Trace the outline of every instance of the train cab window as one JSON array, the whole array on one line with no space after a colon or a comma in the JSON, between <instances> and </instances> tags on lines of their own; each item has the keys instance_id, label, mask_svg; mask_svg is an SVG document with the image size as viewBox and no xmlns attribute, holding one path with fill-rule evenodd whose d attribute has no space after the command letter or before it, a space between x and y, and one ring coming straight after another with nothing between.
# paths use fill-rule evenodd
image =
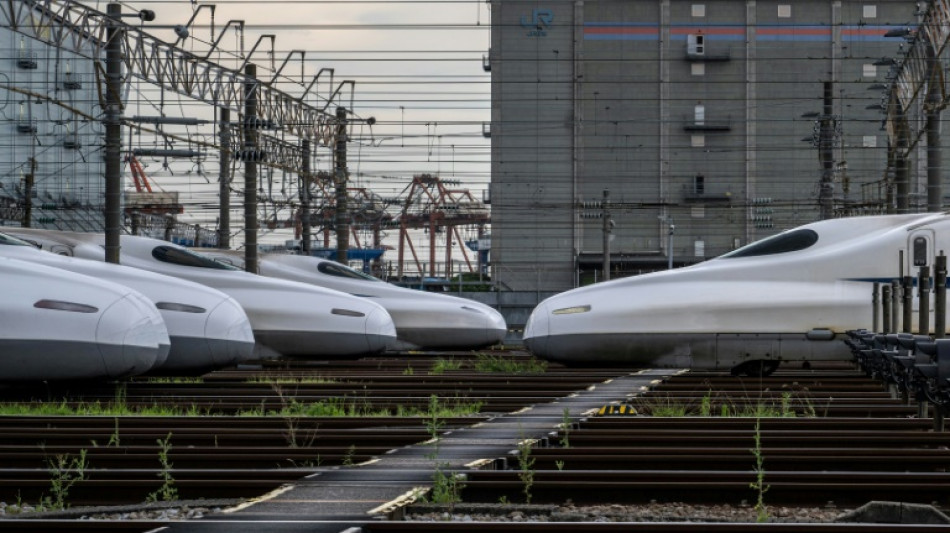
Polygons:
<instances>
[{"instance_id":1,"label":"train cab window","mask_svg":"<svg viewBox=\"0 0 950 533\"><path fill-rule=\"evenodd\" d=\"M354 279L374 281L383 281L372 276L342 265L330 262L322 262L317 266L317 270L322 273L332 276Z\"/></svg>"},{"instance_id":2,"label":"train cab window","mask_svg":"<svg viewBox=\"0 0 950 533\"><path fill-rule=\"evenodd\" d=\"M223 270L241 270L233 266L215 261L212 259L187 250L168 246L157 246L152 251L152 256L156 259L163 262L173 264L191 267L209 268Z\"/></svg>"},{"instance_id":3,"label":"train cab window","mask_svg":"<svg viewBox=\"0 0 950 533\"><path fill-rule=\"evenodd\" d=\"M29 242L23 240L6 234L0 233L0 245L5 245L26 246L37 247Z\"/></svg>"},{"instance_id":4,"label":"train cab window","mask_svg":"<svg viewBox=\"0 0 950 533\"><path fill-rule=\"evenodd\" d=\"M810 229L799 229L780 234L748 245L723 255L722 258L733 258L769 255L792 252L805 249L815 244L818 240L818 234Z\"/></svg>"}]
</instances>

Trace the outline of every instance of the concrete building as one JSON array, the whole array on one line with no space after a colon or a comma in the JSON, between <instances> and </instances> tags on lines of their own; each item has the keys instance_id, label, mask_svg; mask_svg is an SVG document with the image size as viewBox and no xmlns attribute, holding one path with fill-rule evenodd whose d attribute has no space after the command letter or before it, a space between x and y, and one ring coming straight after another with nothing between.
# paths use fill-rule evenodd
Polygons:
<instances>
[{"instance_id":1,"label":"concrete building","mask_svg":"<svg viewBox=\"0 0 950 533\"><path fill-rule=\"evenodd\" d=\"M609 252L609 276L616 277L702 261L777 232L827 216L886 211L892 182L887 170L888 147L879 109L888 75L906 40L895 31L917 26L919 4L910 1L604 0L492 0L492 40L485 66L492 74L492 185L492 265L494 280L514 291L559 291L603 279L604 250ZM912 169L911 207L922 204L925 179Z\"/></svg>"}]
</instances>

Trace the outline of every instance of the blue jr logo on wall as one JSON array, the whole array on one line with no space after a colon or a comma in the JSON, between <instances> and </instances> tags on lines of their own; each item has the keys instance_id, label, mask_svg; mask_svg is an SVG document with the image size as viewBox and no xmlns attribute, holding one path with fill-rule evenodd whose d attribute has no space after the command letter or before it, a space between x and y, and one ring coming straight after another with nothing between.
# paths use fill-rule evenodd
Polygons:
<instances>
[{"instance_id":1,"label":"blue jr logo on wall","mask_svg":"<svg viewBox=\"0 0 950 533\"><path fill-rule=\"evenodd\" d=\"M527 15L522 15L520 20L521 26L529 30L525 35L533 37L542 37L547 35L547 29L551 24L553 20L553 13L548 9L534 9L529 19Z\"/></svg>"}]
</instances>

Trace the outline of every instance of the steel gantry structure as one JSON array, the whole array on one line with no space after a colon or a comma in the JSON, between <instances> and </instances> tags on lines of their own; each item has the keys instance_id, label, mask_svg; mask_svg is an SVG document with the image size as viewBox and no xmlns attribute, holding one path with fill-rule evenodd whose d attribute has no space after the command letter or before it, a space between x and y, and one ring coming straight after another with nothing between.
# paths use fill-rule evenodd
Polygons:
<instances>
[{"instance_id":1,"label":"steel gantry structure","mask_svg":"<svg viewBox=\"0 0 950 533\"><path fill-rule=\"evenodd\" d=\"M78 2L66 0L12 0L0 3L0 20L7 28L51 47L67 50L94 63L100 114L84 117L106 123L106 234L118 232L109 218L118 212L121 139L118 127L129 123L128 108L122 98L134 78L167 91L211 106L218 112L220 130L232 133L220 136L220 143L206 143L204 148L215 148L245 164L245 175L254 177L254 182L245 181L245 203L256 209L256 166L261 165L285 170L301 175L309 171L303 159L303 144L333 147L347 128L340 128L340 113L346 118L347 112L341 101L348 92L351 109L355 82L345 81L333 87L333 69L322 69L308 83L301 72L298 95L277 88L275 83L292 56L305 53L294 49L269 79L258 77L251 56L263 39L270 36L262 36L247 55L241 50L242 64L237 68L229 68L210 60L225 32L232 28L243 29L243 21L228 21L203 56L179 47L188 37L188 28L203 8L209 8L214 35L214 5L198 5L187 25L176 27L177 40L172 43L153 37L143 28L125 23L122 18L131 16L147 22L155 18L149 10L126 14L119 3L109 4L106 14ZM256 219L246 207L246 244L256 243ZM312 90L328 78L329 89L324 97L315 94ZM107 248L117 248L117 240L107 239ZM234 124L226 119L232 113L238 118ZM50 103L67 105L48 95ZM226 165L222 165L222 184L227 174ZM230 219L222 213L221 222L226 223ZM17 87L6 87L16 93ZM327 111L333 105L335 113Z\"/></svg>"}]
</instances>

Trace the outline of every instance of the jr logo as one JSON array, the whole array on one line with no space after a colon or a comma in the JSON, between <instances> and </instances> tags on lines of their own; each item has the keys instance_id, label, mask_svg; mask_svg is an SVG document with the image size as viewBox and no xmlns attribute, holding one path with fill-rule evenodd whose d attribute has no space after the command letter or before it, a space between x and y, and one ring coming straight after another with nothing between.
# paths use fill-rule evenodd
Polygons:
<instances>
[{"instance_id":1,"label":"jr logo","mask_svg":"<svg viewBox=\"0 0 950 533\"><path fill-rule=\"evenodd\" d=\"M553 13L547 9L534 9L529 20L528 15L522 15L520 20L521 26L529 30L526 34L528 36L541 37L546 35L546 30L551 24L553 20Z\"/></svg>"}]
</instances>

